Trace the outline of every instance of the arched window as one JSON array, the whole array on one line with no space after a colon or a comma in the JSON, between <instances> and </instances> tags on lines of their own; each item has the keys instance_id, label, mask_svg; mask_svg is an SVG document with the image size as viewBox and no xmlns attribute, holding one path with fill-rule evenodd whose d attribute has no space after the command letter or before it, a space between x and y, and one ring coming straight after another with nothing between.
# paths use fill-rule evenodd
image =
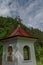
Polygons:
<instances>
[{"instance_id":1,"label":"arched window","mask_svg":"<svg viewBox=\"0 0 43 65\"><path fill-rule=\"evenodd\" d=\"M12 61L13 60L12 53L13 49L12 46L9 46L8 48L8 52L7 61Z\"/></svg>"},{"instance_id":2,"label":"arched window","mask_svg":"<svg viewBox=\"0 0 43 65\"><path fill-rule=\"evenodd\" d=\"M24 46L23 50L24 54L24 60L30 60L30 48L28 46Z\"/></svg>"},{"instance_id":3,"label":"arched window","mask_svg":"<svg viewBox=\"0 0 43 65\"><path fill-rule=\"evenodd\" d=\"M12 52L13 51L12 46L9 46L8 48L8 52Z\"/></svg>"}]
</instances>

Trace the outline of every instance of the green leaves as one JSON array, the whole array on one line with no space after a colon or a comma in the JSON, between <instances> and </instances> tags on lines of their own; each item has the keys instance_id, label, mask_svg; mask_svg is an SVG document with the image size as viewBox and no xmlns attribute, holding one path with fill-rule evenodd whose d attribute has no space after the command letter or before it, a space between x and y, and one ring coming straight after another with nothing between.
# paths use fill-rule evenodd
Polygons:
<instances>
[{"instance_id":1,"label":"green leaves","mask_svg":"<svg viewBox=\"0 0 43 65\"><path fill-rule=\"evenodd\" d=\"M4 37L6 34L6 32L4 28L0 28L0 38Z\"/></svg>"},{"instance_id":2,"label":"green leaves","mask_svg":"<svg viewBox=\"0 0 43 65\"><path fill-rule=\"evenodd\" d=\"M0 43L0 57L2 55L3 47L3 43L1 41Z\"/></svg>"}]
</instances>

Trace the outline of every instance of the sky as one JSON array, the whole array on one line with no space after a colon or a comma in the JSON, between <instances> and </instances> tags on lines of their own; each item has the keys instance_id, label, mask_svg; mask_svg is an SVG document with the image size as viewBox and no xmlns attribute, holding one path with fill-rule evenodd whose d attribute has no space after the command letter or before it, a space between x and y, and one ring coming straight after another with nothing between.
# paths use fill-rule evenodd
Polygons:
<instances>
[{"instance_id":1,"label":"sky","mask_svg":"<svg viewBox=\"0 0 43 65\"><path fill-rule=\"evenodd\" d=\"M0 0L0 16L7 17L8 16L14 18L17 16L21 16L19 17L23 20L21 22L27 26L28 27L32 27L37 28L43 31L43 0Z\"/></svg>"}]
</instances>

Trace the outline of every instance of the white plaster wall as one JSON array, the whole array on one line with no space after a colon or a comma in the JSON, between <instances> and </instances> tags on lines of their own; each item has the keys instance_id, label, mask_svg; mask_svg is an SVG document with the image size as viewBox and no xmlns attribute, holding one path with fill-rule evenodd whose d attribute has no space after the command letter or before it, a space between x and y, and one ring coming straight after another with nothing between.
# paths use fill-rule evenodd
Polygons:
<instances>
[{"instance_id":1,"label":"white plaster wall","mask_svg":"<svg viewBox=\"0 0 43 65\"><path fill-rule=\"evenodd\" d=\"M20 38L19 37L17 44L18 44L19 54L20 52L19 56L18 65L36 65L36 61L34 48L34 41L36 40L28 39L24 38L26 39ZM24 60L23 55L23 47L26 45L30 47L30 52L31 60Z\"/></svg>"},{"instance_id":2,"label":"white plaster wall","mask_svg":"<svg viewBox=\"0 0 43 65\"><path fill-rule=\"evenodd\" d=\"M29 38L17 37L17 39L15 39L15 38L3 41L4 43L3 53L2 60L2 65L36 65L36 62L34 49L34 41L36 40ZM9 45L12 45L13 47L13 60L14 58L13 62L7 62L6 56L7 54L7 49ZM30 52L31 60L24 60L23 57L23 47L26 45L30 47Z\"/></svg>"},{"instance_id":3,"label":"white plaster wall","mask_svg":"<svg viewBox=\"0 0 43 65\"><path fill-rule=\"evenodd\" d=\"M17 40L15 39L10 39L8 40L4 40L3 43L3 52L2 61L2 65L18 65L18 62L16 56L15 58L15 53L17 49L16 50ZM8 52L8 47L11 45L13 49L12 57L13 55L13 61L12 62L8 62L7 60Z\"/></svg>"}]
</instances>

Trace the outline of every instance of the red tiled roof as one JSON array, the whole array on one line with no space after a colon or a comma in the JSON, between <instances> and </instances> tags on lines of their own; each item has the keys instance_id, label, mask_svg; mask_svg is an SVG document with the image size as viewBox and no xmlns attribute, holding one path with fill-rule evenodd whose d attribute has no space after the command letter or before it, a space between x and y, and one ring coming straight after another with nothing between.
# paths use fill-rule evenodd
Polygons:
<instances>
[{"instance_id":1,"label":"red tiled roof","mask_svg":"<svg viewBox=\"0 0 43 65\"><path fill-rule=\"evenodd\" d=\"M7 37L16 36L26 36L30 37L32 35L28 33L22 28L21 27L19 24L18 27Z\"/></svg>"},{"instance_id":2,"label":"red tiled roof","mask_svg":"<svg viewBox=\"0 0 43 65\"><path fill-rule=\"evenodd\" d=\"M11 38L17 36L24 37L33 38L37 38L31 35L31 34L26 32L19 24L16 29L9 35L4 38L5 39Z\"/></svg>"}]
</instances>

